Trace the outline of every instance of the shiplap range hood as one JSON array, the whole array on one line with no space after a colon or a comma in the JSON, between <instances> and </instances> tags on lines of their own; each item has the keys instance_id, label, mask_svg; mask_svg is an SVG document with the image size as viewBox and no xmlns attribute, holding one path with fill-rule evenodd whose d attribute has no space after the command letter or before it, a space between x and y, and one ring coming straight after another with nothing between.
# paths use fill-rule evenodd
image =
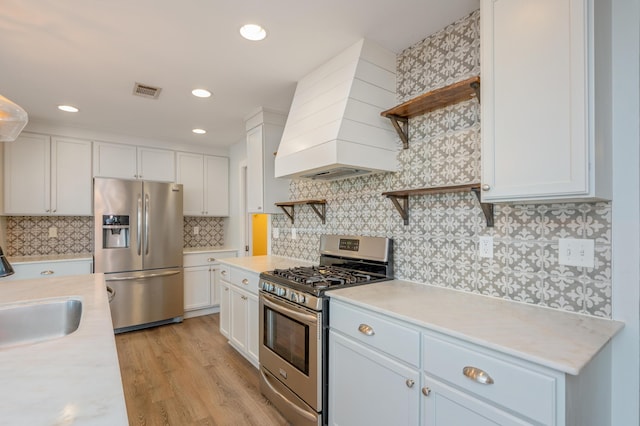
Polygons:
<instances>
[{"instance_id":1,"label":"shiplap range hood","mask_svg":"<svg viewBox=\"0 0 640 426\"><path fill-rule=\"evenodd\" d=\"M388 120L380 116L380 112L396 104L396 59L395 54L367 40L361 40L302 79L298 83L275 161L275 176L288 178L337 179L381 171L397 171L396 153L398 149L397 135Z\"/></svg>"}]
</instances>

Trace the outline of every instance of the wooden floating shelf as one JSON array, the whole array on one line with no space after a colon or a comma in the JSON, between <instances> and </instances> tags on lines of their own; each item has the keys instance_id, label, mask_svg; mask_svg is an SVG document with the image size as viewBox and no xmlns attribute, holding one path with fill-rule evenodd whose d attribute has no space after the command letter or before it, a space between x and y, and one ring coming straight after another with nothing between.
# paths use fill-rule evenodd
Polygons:
<instances>
[{"instance_id":1,"label":"wooden floating shelf","mask_svg":"<svg viewBox=\"0 0 640 426\"><path fill-rule=\"evenodd\" d=\"M408 134L408 119L451 105L464 101L469 100L475 97L480 101L480 77L476 76L423 94L390 109L382 112L381 115L390 119L393 125L403 142L404 149L408 148L409 135Z\"/></svg>"},{"instance_id":2,"label":"wooden floating shelf","mask_svg":"<svg viewBox=\"0 0 640 426\"><path fill-rule=\"evenodd\" d=\"M295 222L295 205L310 205L311 207L321 220L323 225L325 224L326 216L326 200L300 200L296 201L283 202L275 203L276 206L280 207L283 211L290 219L293 225Z\"/></svg>"},{"instance_id":3,"label":"wooden floating shelf","mask_svg":"<svg viewBox=\"0 0 640 426\"><path fill-rule=\"evenodd\" d=\"M481 200L479 183L472 184L434 187L414 189L391 191L382 193L382 195L388 197L392 202L403 220L405 225L409 225L408 209L409 211L409 196L428 195L461 192L473 192L476 196L479 202L486 220L487 226L494 227L494 205L491 203L483 203Z\"/></svg>"}]
</instances>

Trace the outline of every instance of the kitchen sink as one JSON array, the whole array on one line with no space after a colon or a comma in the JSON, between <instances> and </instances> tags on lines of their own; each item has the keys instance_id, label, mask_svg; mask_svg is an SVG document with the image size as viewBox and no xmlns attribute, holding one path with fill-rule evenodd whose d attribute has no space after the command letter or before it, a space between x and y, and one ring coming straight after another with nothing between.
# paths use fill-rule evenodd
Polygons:
<instances>
[{"instance_id":1,"label":"kitchen sink","mask_svg":"<svg viewBox=\"0 0 640 426\"><path fill-rule=\"evenodd\" d=\"M32 301L0 307L0 349L21 345L37 343L63 337L76 331L79 326L82 314L82 301L78 299L66 298L64 299L51 299Z\"/></svg>"}]
</instances>

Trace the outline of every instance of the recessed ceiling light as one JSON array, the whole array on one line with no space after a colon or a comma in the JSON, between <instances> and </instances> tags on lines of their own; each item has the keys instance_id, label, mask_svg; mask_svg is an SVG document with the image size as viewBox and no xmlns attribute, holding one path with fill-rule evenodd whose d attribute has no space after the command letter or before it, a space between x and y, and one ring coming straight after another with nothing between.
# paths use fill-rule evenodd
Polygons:
<instances>
[{"instance_id":1,"label":"recessed ceiling light","mask_svg":"<svg viewBox=\"0 0 640 426\"><path fill-rule=\"evenodd\" d=\"M259 25L253 24L248 24L240 27L240 33L245 39L253 41L259 41L264 39L267 35L265 29Z\"/></svg>"},{"instance_id":2,"label":"recessed ceiling light","mask_svg":"<svg viewBox=\"0 0 640 426\"><path fill-rule=\"evenodd\" d=\"M207 98L211 96L212 95L211 92L205 89L194 89L193 91L192 89L192 94L197 97L203 98Z\"/></svg>"},{"instance_id":3,"label":"recessed ceiling light","mask_svg":"<svg viewBox=\"0 0 640 426\"><path fill-rule=\"evenodd\" d=\"M59 109L66 112L78 112L79 110L79 109L73 106L69 105L59 105L58 108Z\"/></svg>"},{"instance_id":4,"label":"recessed ceiling light","mask_svg":"<svg viewBox=\"0 0 640 426\"><path fill-rule=\"evenodd\" d=\"M195 129L193 129L192 132L196 134L205 134L206 132L206 130L197 128Z\"/></svg>"}]
</instances>

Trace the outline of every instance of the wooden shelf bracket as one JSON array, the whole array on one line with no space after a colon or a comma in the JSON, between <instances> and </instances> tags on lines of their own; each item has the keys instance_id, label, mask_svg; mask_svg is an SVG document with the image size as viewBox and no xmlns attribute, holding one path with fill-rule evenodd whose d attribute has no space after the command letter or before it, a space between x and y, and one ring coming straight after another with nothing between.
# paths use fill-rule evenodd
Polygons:
<instances>
[{"instance_id":1,"label":"wooden shelf bracket","mask_svg":"<svg viewBox=\"0 0 640 426\"><path fill-rule=\"evenodd\" d=\"M403 143L403 148L407 149L409 144L408 119L457 103L471 99L475 97L480 101L480 77L476 76L423 94L409 100L395 107L382 112L382 116L390 119L395 129Z\"/></svg>"},{"instance_id":2,"label":"wooden shelf bracket","mask_svg":"<svg viewBox=\"0 0 640 426\"><path fill-rule=\"evenodd\" d=\"M296 223L295 222L295 205L310 205L313 210L316 214L321 220L324 225L326 221L326 200L302 200L300 201L296 201L275 203L276 206L280 207L283 211L289 218L292 224Z\"/></svg>"},{"instance_id":3,"label":"wooden shelf bracket","mask_svg":"<svg viewBox=\"0 0 640 426\"><path fill-rule=\"evenodd\" d=\"M479 182L471 184L457 185L425 188L402 190L386 192L382 194L390 199L403 220L405 225L409 225L409 217L408 212L409 208L409 196L414 195L429 195L447 193L472 191L477 197L486 220L487 227L494 227L494 205L491 203L483 203L481 199Z\"/></svg>"}]
</instances>

